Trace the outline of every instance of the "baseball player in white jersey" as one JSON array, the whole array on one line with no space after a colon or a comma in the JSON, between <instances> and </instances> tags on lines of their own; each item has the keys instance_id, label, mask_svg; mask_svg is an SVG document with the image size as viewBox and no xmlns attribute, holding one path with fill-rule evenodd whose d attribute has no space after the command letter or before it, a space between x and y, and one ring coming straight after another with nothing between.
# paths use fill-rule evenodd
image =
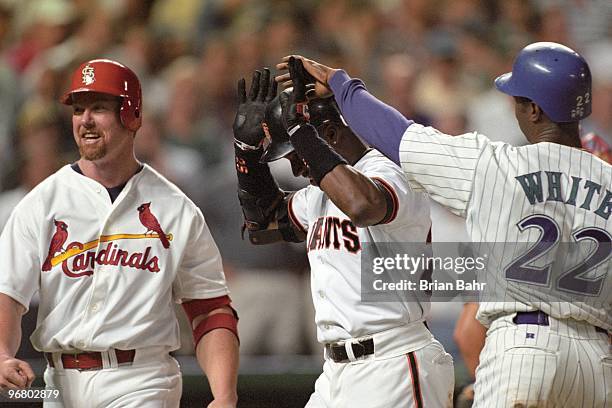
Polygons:
<instances>
[{"instance_id":1,"label":"baseball player in white jersey","mask_svg":"<svg viewBox=\"0 0 612 408\"><path fill-rule=\"evenodd\" d=\"M27 363L15 358L20 340L20 321L36 291L40 297L37 326L31 337L32 345L44 354L48 364L43 377L47 387L60 390L59 400L44 405L64 407L179 407L182 383L179 365L168 353L179 347L179 330L172 302L181 302L192 323L198 361L208 376L214 399L209 407L235 407L238 357L237 318L231 306L219 253L201 212L181 191L153 169L136 161L133 150L134 136L141 123L141 91L138 77L128 68L112 60L91 60L83 64L73 73L71 86L61 102L72 106L73 133L82 158L75 163L64 167L37 186L16 207L0 239L0 385L4 388L23 388L31 385L35 375Z\"/></svg>"},{"instance_id":2,"label":"baseball player in white jersey","mask_svg":"<svg viewBox=\"0 0 612 408\"><path fill-rule=\"evenodd\" d=\"M276 97L276 82L270 83L270 71L255 72L248 97L243 78L238 85L240 102L234 128L240 199L251 243L261 244L284 240L292 242L305 241L311 268L311 290L315 309L318 341L324 345L325 363L307 407L451 407L454 379L452 358L435 339L424 323L430 306L415 299L411 302L363 302L361 288L361 253L364 245L398 241L425 242L430 226L428 205L424 196L410 192L401 170L379 152L363 145L345 124L332 98L308 101L309 125L298 111L297 101L305 101L303 69L294 67L294 91L286 90ZM290 161L294 175L310 178L312 185L291 194L281 192L270 174L267 162L285 157Z\"/></svg>"},{"instance_id":3,"label":"baseball player in white jersey","mask_svg":"<svg viewBox=\"0 0 612 408\"><path fill-rule=\"evenodd\" d=\"M528 45L518 54L511 72L496 79L497 89L514 96L518 123L531 145L516 148L504 143L493 143L481 134L473 133L452 137L410 121L369 94L360 80L350 78L344 71L332 69L306 59L304 66L317 79L317 93L322 94L326 87L332 90L346 120L363 138L402 166L414 191L425 191L435 200L466 219L468 232L474 242L524 243L525 252L506 251L486 267L496 282L507 284L506 301L481 304L478 319L488 327L487 338L476 374L474 407L609 407L612 403L612 358L609 335L612 325L611 295L612 195L612 166L580 148L579 120L589 115L591 108L591 79L587 63L579 54L560 44L547 42ZM571 249L587 242L591 246L581 252ZM286 69L286 61L278 67Z\"/></svg>"}]
</instances>

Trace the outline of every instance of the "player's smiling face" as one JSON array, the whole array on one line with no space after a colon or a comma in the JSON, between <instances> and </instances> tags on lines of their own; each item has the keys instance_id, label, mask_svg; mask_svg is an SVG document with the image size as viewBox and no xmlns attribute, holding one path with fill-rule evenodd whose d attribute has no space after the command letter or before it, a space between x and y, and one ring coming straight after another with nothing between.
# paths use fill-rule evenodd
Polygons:
<instances>
[{"instance_id":1,"label":"player's smiling face","mask_svg":"<svg viewBox=\"0 0 612 408\"><path fill-rule=\"evenodd\" d=\"M125 143L133 140L128 131L121 125L119 114L120 99L114 96L95 92L85 92L73 94L73 114L72 118L73 134L82 158L91 161L99 160L126 148Z\"/></svg>"}]
</instances>

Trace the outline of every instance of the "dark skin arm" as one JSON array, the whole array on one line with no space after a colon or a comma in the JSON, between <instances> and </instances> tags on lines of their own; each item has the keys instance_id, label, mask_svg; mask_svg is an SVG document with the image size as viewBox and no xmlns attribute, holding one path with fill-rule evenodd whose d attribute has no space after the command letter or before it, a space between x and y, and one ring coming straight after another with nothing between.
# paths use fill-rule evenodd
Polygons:
<instances>
[{"instance_id":1,"label":"dark skin arm","mask_svg":"<svg viewBox=\"0 0 612 408\"><path fill-rule=\"evenodd\" d=\"M365 227L377 224L384 218L387 212L387 205L386 196L381 187L370 178L348 165L339 165L324 176L320 184L320 187L337 207L348 216L355 225L359 227Z\"/></svg>"},{"instance_id":2,"label":"dark skin arm","mask_svg":"<svg viewBox=\"0 0 612 408\"><path fill-rule=\"evenodd\" d=\"M319 181L319 186L339 209L347 215L356 226L363 227L374 225L382 221L387 214L388 204L386 189L381 185L354 168L350 164L358 161L366 153L366 146L344 125L329 123L318 131L312 127L308 127L310 132L315 132L309 134L307 144L314 143L318 146L319 152L325 156L325 151L332 150L339 154L347 163L337 165L327 172ZM305 103L308 85L307 81L316 81L316 79L307 73L301 60L290 58L287 65L294 91L287 97L281 96L281 104L283 108L283 120L285 127L289 130L306 122L306 117L302 115L298 105ZM316 155L310 154L311 165L316 165L319 159ZM299 155L300 151L296 146L296 151ZM305 161L309 160L306 154ZM295 174L295 166L292 162ZM292 143L296 143L292 138Z\"/></svg>"}]
</instances>

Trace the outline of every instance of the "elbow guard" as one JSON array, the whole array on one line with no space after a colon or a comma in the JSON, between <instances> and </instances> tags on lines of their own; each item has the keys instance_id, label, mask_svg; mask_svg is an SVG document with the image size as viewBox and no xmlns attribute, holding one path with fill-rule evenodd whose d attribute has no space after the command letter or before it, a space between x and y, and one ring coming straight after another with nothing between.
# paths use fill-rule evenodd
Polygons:
<instances>
[{"instance_id":1,"label":"elbow guard","mask_svg":"<svg viewBox=\"0 0 612 408\"><path fill-rule=\"evenodd\" d=\"M197 299L181 304L184 310L192 327L195 348L203 336L214 329L220 328L224 328L231 331L239 341L237 325L238 319L237 312L231 306L231 300L228 295L209 299ZM229 307L232 311L232 315L223 312L210 315L208 314L214 310L225 306ZM193 329L193 322L195 318L202 315L207 316Z\"/></svg>"}]
</instances>

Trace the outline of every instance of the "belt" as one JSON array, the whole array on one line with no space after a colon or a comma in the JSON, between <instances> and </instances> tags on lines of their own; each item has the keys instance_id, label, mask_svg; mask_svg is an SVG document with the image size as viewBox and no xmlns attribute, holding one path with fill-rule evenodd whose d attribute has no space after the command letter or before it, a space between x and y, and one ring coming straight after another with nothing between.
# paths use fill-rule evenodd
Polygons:
<instances>
[{"instance_id":1,"label":"belt","mask_svg":"<svg viewBox=\"0 0 612 408\"><path fill-rule=\"evenodd\" d=\"M541 311L534 311L530 312L517 312L515 317L513 319L514 324L531 324L543 326L549 326L549 318L547 314ZM602 327L594 326L596 331L601 333L608 334L608 331Z\"/></svg>"},{"instance_id":2,"label":"belt","mask_svg":"<svg viewBox=\"0 0 612 408\"><path fill-rule=\"evenodd\" d=\"M64 369L76 369L80 371L91 370L98 370L104 368L102 352L85 352L81 353L70 354L62 353L61 358L62 364ZM121 350L115 349L114 353L116 357L118 365L131 363L134 361L135 351L134 349L128 350ZM50 367L55 367L53 362L52 353L44 353L46 359Z\"/></svg>"},{"instance_id":3,"label":"belt","mask_svg":"<svg viewBox=\"0 0 612 408\"><path fill-rule=\"evenodd\" d=\"M328 356L336 363L346 362L350 361L349 357L346 350L345 342L340 342L336 343L326 343L325 348ZM350 346L356 359L365 356L370 355L374 353L374 341L371 337L363 340L350 342Z\"/></svg>"}]
</instances>

